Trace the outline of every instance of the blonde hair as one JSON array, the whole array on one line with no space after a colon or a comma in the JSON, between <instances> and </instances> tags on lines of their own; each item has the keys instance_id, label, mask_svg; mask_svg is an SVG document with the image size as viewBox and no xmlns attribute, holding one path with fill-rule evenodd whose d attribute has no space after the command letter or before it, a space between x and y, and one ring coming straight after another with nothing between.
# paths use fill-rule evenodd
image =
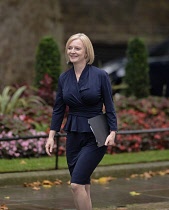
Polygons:
<instances>
[{"instance_id":1,"label":"blonde hair","mask_svg":"<svg viewBox=\"0 0 169 210\"><path fill-rule=\"evenodd\" d=\"M65 47L65 54L67 61L67 63L69 63L69 59L67 55L67 51L69 46L72 41L77 39L81 40L83 44L86 49L86 55L87 53L86 61L87 59L87 64L92 64L94 61L94 51L93 46L90 40L85 34L81 33L77 33L77 34L72 35L68 40Z\"/></svg>"}]
</instances>

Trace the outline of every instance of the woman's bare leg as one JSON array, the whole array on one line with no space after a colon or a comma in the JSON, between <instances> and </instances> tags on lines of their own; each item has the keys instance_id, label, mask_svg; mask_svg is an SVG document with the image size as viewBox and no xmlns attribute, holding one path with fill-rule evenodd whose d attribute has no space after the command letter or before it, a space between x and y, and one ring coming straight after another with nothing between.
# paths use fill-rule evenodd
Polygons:
<instances>
[{"instance_id":1,"label":"woman's bare leg","mask_svg":"<svg viewBox=\"0 0 169 210\"><path fill-rule=\"evenodd\" d=\"M74 200L75 205L77 209L78 210L92 210L90 194L90 185L81 185L73 183L71 183L71 188Z\"/></svg>"},{"instance_id":2,"label":"woman's bare leg","mask_svg":"<svg viewBox=\"0 0 169 210\"><path fill-rule=\"evenodd\" d=\"M86 184L88 185L85 185L85 188L90 201L90 208L92 209L91 195L90 190L90 184Z\"/></svg>"}]
</instances>

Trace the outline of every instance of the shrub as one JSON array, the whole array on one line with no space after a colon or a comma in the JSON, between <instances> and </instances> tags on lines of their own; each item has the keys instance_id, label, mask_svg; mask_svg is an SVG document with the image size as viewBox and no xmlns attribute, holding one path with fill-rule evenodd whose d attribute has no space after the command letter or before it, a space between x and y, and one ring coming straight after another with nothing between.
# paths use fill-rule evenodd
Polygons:
<instances>
[{"instance_id":1,"label":"shrub","mask_svg":"<svg viewBox=\"0 0 169 210\"><path fill-rule=\"evenodd\" d=\"M125 91L126 96L130 96L133 95L137 97L137 98L141 98L149 96L150 87L149 86L149 68L147 60L148 56L148 54L145 46L143 41L139 38L134 38L128 43L127 54L127 59L128 61L126 65L126 74L124 78L124 81L127 85L127 87Z\"/></svg>"},{"instance_id":2,"label":"shrub","mask_svg":"<svg viewBox=\"0 0 169 210\"><path fill-rule=\"evenodd\" d=\"M55 90L57 86L58 80L61 70L61 58L59 50L57 44L53 38L49 36L45 37L44 37L41 39L37 49L36 55L35 68L36 73L35 76L35 86L39 88L42 86L41 81L43 81L46 74L48 74L48 76L52 78L52 90Z\"/></svg>"},{"instance_id":3,"label":"shrub","mask_svg":"<svg viewBox=\"0 0 169 210\"><path fill-rule=\"evenodd\" d=\"M54 105L55 97L55 91L52 90L52 85L53 81L51 77L47 74L45 74L43 80L40 81L41 86L39 88L37 94L46 101L47 104L52 106Z\"/></svg>"},{"instance_id":4,"label":"shrub","mask_svg":"<svg viewBox=\"0 0 169 210\"><path fill-rule=\"evenodd\" d=\"M46 104L40 97L36 96L36 92L30 87L22 86L24 87L6 87L0 96L3 103L0 104L2 106L3 114L1 111L0 118L0 138L5 138L20 137L20 140L8 141L0 141L0 157L5 157L9 158L16 157L29 157L40 156L46 154L44 146L46 139L42 138L38 139L32 139L24 140L21 138L26 136L41 135L47 135L49 131L50 123L51 121L52 107ZM65 154L65 147L62 145L65 145L65 137L60 139L59 151L59 155Z\"/></svg>"},{"instance_id":5,"label":"shrub","mask_svg":"<svg viewBox=\"0 0 169 210\"><path fill-rule=\"evenodd\" d=\"M146 98L142 99L136 99L136 97L129 97L121 96L115 103L117 112L118 122L118 126L119 130L137 130L157 128L169 128L169 99L158 97L154 97L150 96ZM169 132L160 132L158 133L149 133L139 134L117 135L117 141L118 143L115 147L107 149L109 153L128 152L135 152L147 150L165 149L169 149Z\"/></svg>"}]
</instances>

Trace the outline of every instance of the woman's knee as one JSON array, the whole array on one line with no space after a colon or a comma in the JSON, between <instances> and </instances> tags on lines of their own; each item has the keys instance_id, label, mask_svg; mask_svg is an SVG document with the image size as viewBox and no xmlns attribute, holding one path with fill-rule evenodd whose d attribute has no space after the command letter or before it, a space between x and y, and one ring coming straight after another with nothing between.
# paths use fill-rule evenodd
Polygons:
<instances>
[{"instance_id":1,"label":"woman's knee","mask_svg":"<svg viewBox=\"0 0 169 210\"><path fill-rule=\"evenodd\" d=\"M71 190L75 193L79 191L80 190L81 191L85 186L74 183L71 183Z\"/></svg>"}]
</instances>

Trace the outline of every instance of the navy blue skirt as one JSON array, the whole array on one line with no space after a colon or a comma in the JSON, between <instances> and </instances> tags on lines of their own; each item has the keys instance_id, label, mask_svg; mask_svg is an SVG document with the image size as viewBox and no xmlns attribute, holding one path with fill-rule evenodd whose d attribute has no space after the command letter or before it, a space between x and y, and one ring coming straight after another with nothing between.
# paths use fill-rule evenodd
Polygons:
<instances>
[{"instance_id":1,"label":"navy blue skirt","mask_svg":"<svg viewBox=\"0 0 169 210\"><path fill-rule=\"evenodd\" d=\"M96 141L96 140L92 132L81 133L77 132L68 132L67 135L66 148L66 152L67 162L69 170L71 177L71 183L82 184L82 185L89 184L90 184L90 179L91 175L99 163L102 159L107 150L107 146L98 147Z\"/></svg>"}]
</instances>

